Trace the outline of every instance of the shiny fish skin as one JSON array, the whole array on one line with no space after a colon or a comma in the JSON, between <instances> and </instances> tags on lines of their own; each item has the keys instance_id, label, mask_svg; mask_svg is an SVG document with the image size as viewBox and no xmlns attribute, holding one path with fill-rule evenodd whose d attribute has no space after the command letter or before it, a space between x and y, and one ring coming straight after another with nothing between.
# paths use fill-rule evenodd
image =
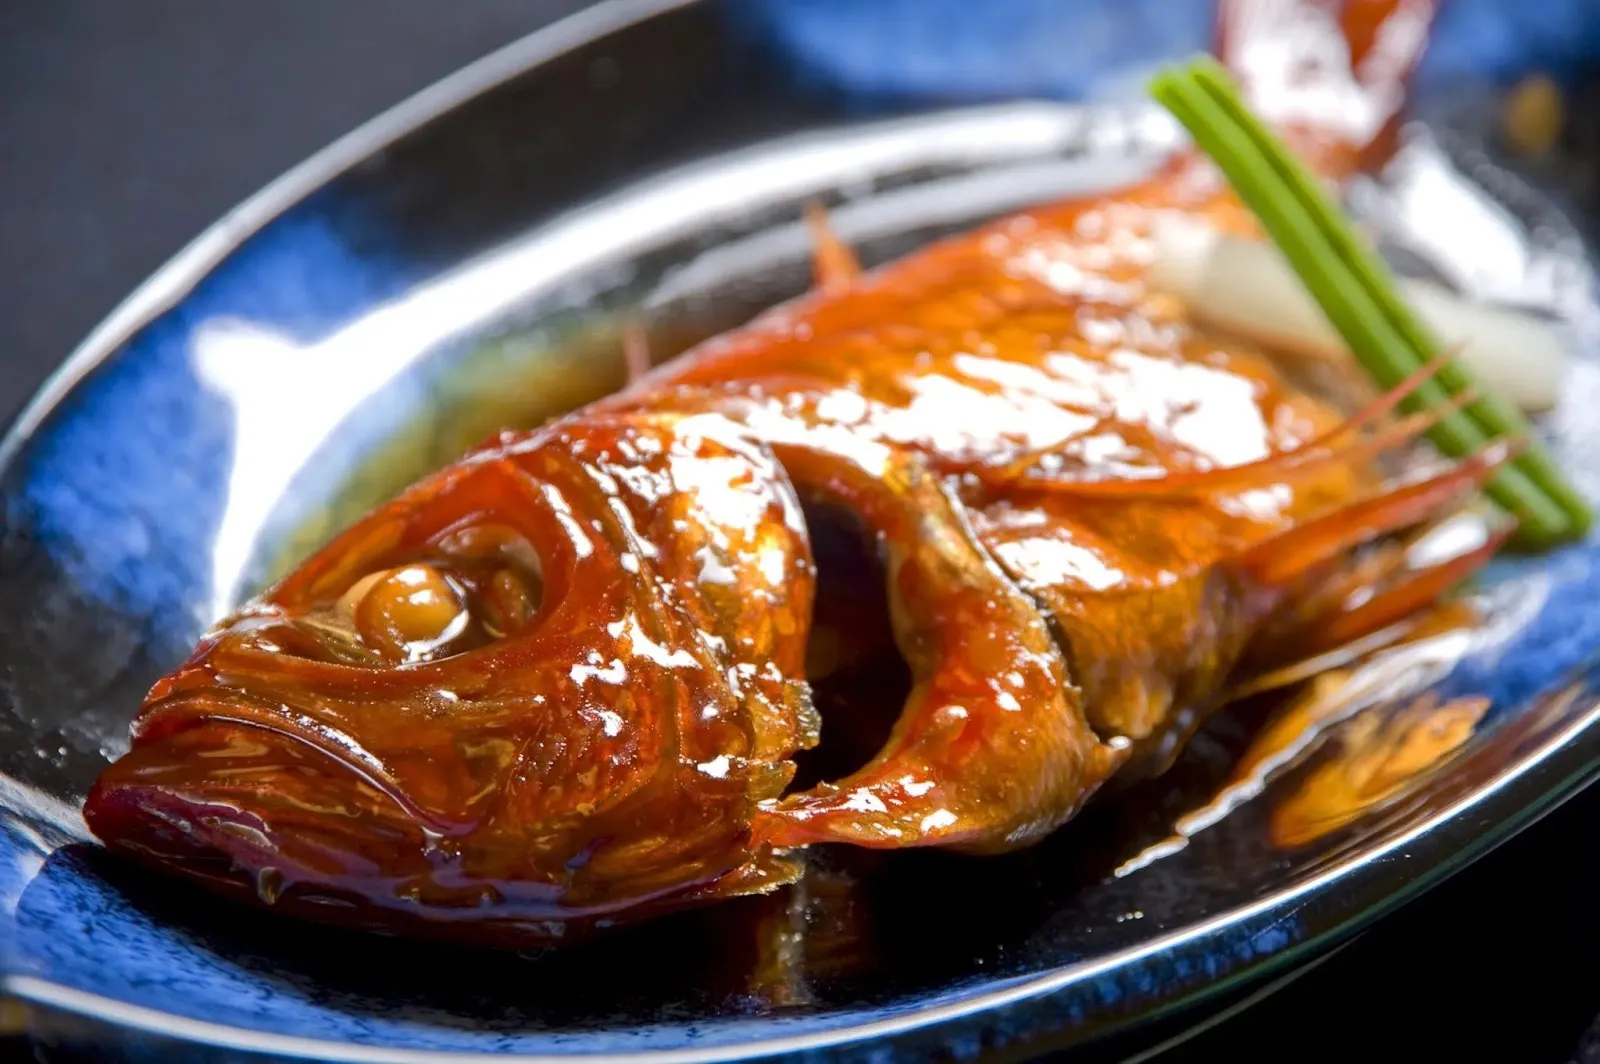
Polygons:
<instances>
[{"instance_id":1,"label":"shiny fish skin","mask_svg":"<svg viewBox=\"0 0 1600 1064\"><path fill-rule=\"evenodd\" d=\"M1497 451L1419 481L1392 482L1345 411L1301 388L1271 354L1197 329L1181 307L1146 284L1156 213L1183 211L1232 232L1254 234L1253 222L1206 166L1185 156L1140 186L1022 213L858 276L842 248L822 242L818 290L637 379L626 390L529 433L505 433L356 523L274 588L220 624L145 700L130 752L102 775L85 805L90 827L113 848L237 896L306 918L498 945L560 942L690 905L775 888L800 874L795 849L821 841L880 848L940 846L982 853L1026 847L1056 829L1116 774L1158 772L1235 682L1292 663L1325 627L1352 639L1421 605L1483 560L1482 551L1409 569L1403 535L1451 515L1505 455ZM854 515L884 562L893 639L913 674L912 692L882 752L848 777L791 793L795 755L823 735L804 668L818 582L807 515L820 506ZM1285 132L1329 175L1343 176L1369 147L1289 113ZM1400 4L1354 0L1324 29L1367 50ZM1256 25L1229 47L1261 59Z\"/></svg>"}]
</instances>

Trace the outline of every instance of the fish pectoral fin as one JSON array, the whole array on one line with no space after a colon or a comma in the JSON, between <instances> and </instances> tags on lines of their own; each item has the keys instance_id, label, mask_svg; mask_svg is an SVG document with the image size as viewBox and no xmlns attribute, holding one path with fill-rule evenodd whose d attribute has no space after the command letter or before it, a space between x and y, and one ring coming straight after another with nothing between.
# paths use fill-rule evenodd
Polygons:
<instances>
[{"instance_id":1,"label":"fish pectoral fin","mask_svg":"<svg viewBox=\"0 0 1600 1064\"><path fill-rule=\"evenodd\" d=\"M829 841L876 848L940 845L978 851L1005 851L1035 841L1073 815L1125 758L1125 750L1103 743L1090 727L1046 620L1033 600L1010 580L978 543L961 505L921 461L899 453L882 476L873 476L843 460L810 452L779 455L801 489L830 494L858 514L888 547L888 590L898 646L912 668L914 687L888 740L871 762L850 776L781 799L757 815L756 833L779 847Z\"/></svg>"},{"instance_id":2,"label":"fish pectoral fin","mask_svg":"<svg viewBox=\"0 0 1600 1064\"><path fill-rule=\"evenodd\" d=\"M1523 446L1519 441L1494 441L1472 456L1423 479L1390 486L1376 494L1355 500L1317 518L1293 527L1248 550L1234 562L1236 568L1258 587L1280 590L1338 560L1350 550L1382 537L1444 517L1490 480Z\"/></svg>"}]
</instances>

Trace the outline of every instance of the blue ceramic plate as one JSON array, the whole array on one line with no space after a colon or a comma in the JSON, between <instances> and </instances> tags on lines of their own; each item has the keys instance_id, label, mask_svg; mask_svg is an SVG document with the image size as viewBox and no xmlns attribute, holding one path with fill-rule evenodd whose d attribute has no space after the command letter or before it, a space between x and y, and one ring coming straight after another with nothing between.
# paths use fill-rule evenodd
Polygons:
<instances>
[{"instance_id":1,"label":"blue ceramic plate","mask_svg":"<svg viewBox=\"0 0 1600 1064\"><path fill-rule=\"evenodd\" d=\"M1349 677L1365 693L1322 702L1307 694L1266 730L1245 710L1216 719L1166 781L1103 805L1027 854L978 862L927 854L819 869L819 887L782 917L811 923L797 978L774 991L756 958L759 926L773 910L729 904L570 953L489 955L290 926L123 868L88 841L77 810L86 786L122 746L129 716L151 680L182 657L206 625L350 517L496 427L532 423L618 383L620 323L645 320L658 352L676 350L803 288L808 277L799 205L816 196L832 202L842 234L876 260L1026 202L1122 183L1145 172L1176 142L1173 126L1141 105L1012 102L885 113L792 76L704 3L612 0L477 64L353 133L241 206L131 296L63 367L0 443L0 978L43 1027L115 1044L126 1056L219 1058L243 1050L344 1060L445 1060L492 1052L538 1056L633 1053L678 1060L843 1052L862 1057L1085 1043L1283 971L1432 884L1573 792L1596 770L1600 710L1585 670L1600 641L1594 549L1500 563L1480 593L1493 621L1477 638L1439 638ZM1469 107L1419 127L1383 181L1361 187L1356 202L1398 257L1465 290L1540 307L1568 323L1576 349L1597 350L1594 276L1584 243L1559 209L1483 154ZM1600 395L1600 367L1582 362L1546 424L1559 457L1593 486L1600 452L1584 435ZM826 909L828 884L848 884L848 913ZM1371 771L1383 742L1410 752ZM1420 687L1438 690L1440 710L1412 704Z\"/></svg>"}]
</instances>

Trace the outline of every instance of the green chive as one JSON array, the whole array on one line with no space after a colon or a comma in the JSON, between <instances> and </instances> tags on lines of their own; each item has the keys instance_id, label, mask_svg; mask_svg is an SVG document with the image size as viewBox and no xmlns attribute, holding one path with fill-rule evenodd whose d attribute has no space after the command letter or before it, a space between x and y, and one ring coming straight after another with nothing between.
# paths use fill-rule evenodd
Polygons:
<instances>
[{"instance_id":1,"label":"green chive","mask_svg":"<svg viewBox=\"0 0 1600 1064\"><path fill-rule=\"evenodd\" d=\"M1245 107L1228 73L1207 56L1159 73L1151 83L1152 95L1172 112L1221 171L1267 231L1359 363L1380 388L1392 388L1424 364L1441 348L1437 340L1405 303L1387 266L1354 232L1339 209L1290 150ZM1533 438L1530 426L1514 407L1484 392L1460 363L1452 360L1407 401L1409 410L1436 408L1468 388L1478 388L1478 400L1443 419L1428 434L1434 444L1451 457L1465 457L1501 436L1522 437L1530 444L1485 487L1488 495L1519 519L1518 537L1523 546L1543 546L1584 535L1592 523L1592 511Z\"/></svg>"}]
</instances>

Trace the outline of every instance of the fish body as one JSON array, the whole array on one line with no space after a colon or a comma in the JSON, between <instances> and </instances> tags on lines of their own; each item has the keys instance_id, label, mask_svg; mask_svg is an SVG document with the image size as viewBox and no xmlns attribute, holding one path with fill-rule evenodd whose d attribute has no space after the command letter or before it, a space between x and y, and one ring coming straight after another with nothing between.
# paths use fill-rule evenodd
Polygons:
<instances>
[{"instance_id":1,"label":"fish body","mask_svg":"<svg viewBox=\"0 0 1600 1064\"><path fill-rule=\"evenodd\" d=\"M504 433L361 520L205 637L187 661L153 688L135 723L133 748L99 779L85 806L90 827L111 846L233 894L308 918L498 944L546 943L793 881L805 845L939 846L986 854L1026 846L1056 830L1113 776L1158 772L1236 685L1394 624L1484 561L1496 541L1419 563L1405 552L1407 537L1453 515L1504 455L1496 451L1423 478L1396 482L1384 456L1418 435L1419 424L1387 421L1395 395L1353 414L1301 387L1271 353L1204 331L1150 282L1152 225L1174 211L1253 235L1252 220L1204 162L1185 156L1138 186L1024 212L862 274L818 217L818 289L637 378L626 390L528 433ZM1330 130L1324 114L1280 112L1281 125L1329 175L1347 174L1392 123L1395 88L1415 61L1377 63L1420 5L1354 1L1341 6L1224 3L1235 64L1272 86L1273 11L1334 32L1346 49L1341 85L1354 100L1380 99L1358 131ZM912 689L884 748L855 773L794 791L795 757L827 732L812 703L806 651L824 614L834 641L861 656L892 643L911 670ZM884 568L885 619L819 600L813 522L820 512L847 513Z\"/></svg>"}]
</instances>

